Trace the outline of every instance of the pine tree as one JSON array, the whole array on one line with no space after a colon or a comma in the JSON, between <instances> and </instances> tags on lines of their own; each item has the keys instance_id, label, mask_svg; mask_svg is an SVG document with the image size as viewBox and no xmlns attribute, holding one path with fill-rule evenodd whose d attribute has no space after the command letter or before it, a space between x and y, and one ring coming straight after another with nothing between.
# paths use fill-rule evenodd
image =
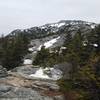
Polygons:
<instances>
[{"instance_id":1,"label":"pine tree","mask_svg":"<svg viewBox=\"0 0 100 100\"><path fill-rule=\"evenodd\" d=\"M3 41L2 42L2 54L1 61L2 65L8 69L8 70L18 66L21 64L24 56L27 52L28 48L28 39L23 35L18 34L18 35L13 38L11 38L5 37Z\"/></svg>"},{"instance_id":2,"label":"pine tree","mask_svg":"<svg viewBox=\"0 0 100 100\"><path fill-rule=\"evenodd\" d=\"M96 28L92 30L88 37L89 44L91 45L91 50L96 50L98 53L100 50L100 25L99 25L95 27ZM94 46L94 44L96 45L98 46Z\"/></svg>"},{"instance_id":3,"label":"pine tree","mask_svg":"<svg viewBox=\"0 0 100 100\"><path fill-rule=\"evenodd\" d=\"M67 47L72 41L72 37L71 33L67 32L69 33L66 33L66 35L64 45L65 46Z\"/></svg>"},{"instance_id":4,"label":"pine tree","mask_svg":"<svg viewBox=\"0 0 100 100\"><path fill-rule=\"evenodd\" d=\"M47 65L46 65L50 55L49 54L49 50L44 48L46 47L44 46L42 46L40 51L38 51L38 52L34 61L33 60L33 65L39 65L43 67L47 67Z\"/></svg>"}]
</instances>

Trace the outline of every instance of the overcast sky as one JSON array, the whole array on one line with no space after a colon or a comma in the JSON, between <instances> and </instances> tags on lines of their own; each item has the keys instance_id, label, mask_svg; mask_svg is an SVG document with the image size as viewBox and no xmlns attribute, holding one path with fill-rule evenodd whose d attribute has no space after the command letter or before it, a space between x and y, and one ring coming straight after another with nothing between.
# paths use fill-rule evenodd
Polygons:
<instances>
[{"instance_id":1,"label":"overcast sky","mask_svg":"<svg viewBox=\"0 0 100 100\"><path fill-rule=\"evenodd\" d=\"M5 33L5 34L10 32L15 29L20 29L29 28L35 26L39 26L48 23L56 22L60 20L74 20L72 19L79 20L83 20L87 21L100 23L100 0L0 0L0 34Z\"/></svg>"}]
</instances>

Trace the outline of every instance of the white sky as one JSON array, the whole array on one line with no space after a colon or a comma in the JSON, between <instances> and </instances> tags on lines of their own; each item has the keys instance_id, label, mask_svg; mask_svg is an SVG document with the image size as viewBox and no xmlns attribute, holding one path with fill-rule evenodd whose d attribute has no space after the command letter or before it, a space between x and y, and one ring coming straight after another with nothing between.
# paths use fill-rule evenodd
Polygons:
<instances>
[{"instance_id":1,"label":"white sky","mask_svg":"<svg viewBox=\"0 0 100 100\"><path fill-rule=\"evenodd\" d=\"M79 20L83 20L93 22L100 23L100 11L99 13L100 7L100 0L0 0L0 34L4 33L6 34L14 30L15 29L19 29L30 28L30 27L42 25L48 23L56 22L60 20L74 20L72 19Z\"/></svg>"}]
</instances>

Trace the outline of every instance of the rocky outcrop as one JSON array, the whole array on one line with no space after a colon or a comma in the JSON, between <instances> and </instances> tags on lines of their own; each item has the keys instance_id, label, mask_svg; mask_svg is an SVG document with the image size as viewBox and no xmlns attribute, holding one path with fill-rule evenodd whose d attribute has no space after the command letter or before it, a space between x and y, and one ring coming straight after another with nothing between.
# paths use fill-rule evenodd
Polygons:
<instances>
[{"instance_id":1,"label":"rocky outcrop","mask_svg":"<svg viewBox=\"0 0 100 100\"><path fill-rule=\"evenodd\" d=\"M38 68L33 68L33 66L29 66L31 65L27 66L23 66L21 68L21 66L16 68L11 71L8 72L8 76L4 78L1 78L0 81L0 100L12 100L10 99L15 100L64 100L64 99L63 92L62 94L59 90L59 86L58 86L56 81L54 80L44 79L40 79L32 78L28 77L29 74L34 73L35 73Z\"/></svg>"},{"instance_id":2,"label":"rocky outcrop","mask_svg":"<svg viewBox=\"0 0 100 100\"><path fill-rule=\"evenodd\" d=\"M59 87L53 83L54 84L50 84L50 82L45 81L47 82L36 80L29 80L19 77L11 76L10 75L7 79L2 81L2 84L0 80L0 100L12 100L10 99L19 100L65 100L62 98L64 98L62 93L60 92L59 91Z\"/></svg>"},{"instance_id":3,"label":"rocky outcrop","mask_svg":"<svg viewBox=\"0 0 100 100\"><path fill-rule=\"evenodd\" d=\"M59 68L45 68L45 69L41 67L37 66L29 65L24 65L26 66L21 66L13 69L12 72L16 73L20 75L29 79L37 79L37 78L41 80L43 80L41 79L45 77L42 75L42 73L48 77L44 79L56 80L61 78L63 73L62 72ZM36 74L37 73L39 74Z\"/></svg>"},{"instance_id":4,"label":"rocky outcrop","mask_svg":"<svg viewBox=\"0 0 100 100\"><path fill-rule=\"evenodd\" d=\"M0 78L6 77L7 76L7 72L6 68L3 68L0 64Z\"/></svg>"},{"instance_id":5,"label":"rocky outcrop","mask_svg":"<svg viewBox=\"0 0 100 100\"><path fill-rule=\"evenodd\" d=\"M36 91L30 88L24 88L22 87L18 88L20 87L15 87L10 85L0 84L0 100L12 100L10 99L17 100L53 100L53 98L48 96L44 96L39 93L39 91Z\"/></svg>"}]
</instances>

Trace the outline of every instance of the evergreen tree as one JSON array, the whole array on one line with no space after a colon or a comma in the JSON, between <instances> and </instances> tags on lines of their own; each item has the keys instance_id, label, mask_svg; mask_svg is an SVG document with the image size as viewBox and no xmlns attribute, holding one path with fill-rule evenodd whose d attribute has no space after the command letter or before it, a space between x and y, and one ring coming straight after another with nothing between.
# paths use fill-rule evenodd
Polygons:
<instances>
[{"instance_id":1,"label":"evergreen tree","mask_svg":"<svg viewBox=\"0 0 100 100\"><path fill-rule=\"evenodd\" d=\"M90 50L96 50L98 53L100 50L100 25L99 25L95 27L96 28L92 30L88 37L89 44L90 44L92 49ZM96 46L95 47L95 45L96 45Z\"/></svg>"},{"instance_id":2,"label":"evergreen tree","mask_svg":"<svg viewBox=\"0 0 100 100\"><path fill-rule=\"evenodd\" d=\"M1 46L2 50L2 54L1 61L2 65L8 69L8 70L18 66L21 64L24 56L27 52L28 48L28 39L23 35L18 34L18 35L13 38L11 38L5 37L3 41L2 42L2 48Z\"/></svg>"},{"instance_id":3,"label":"evergreen tree","mask_svg":"<svg viewBox=\"0 0 100 100\"><path fill-rule=\"evenodd\" d=\"M69 33L66 33L66 35L64 45L65 46L67 47L72 41L72 37L71 33L67 32Z\"/></svg>"},{"instance_id":4,"label":"evergreen tree","mask_svg":"<svg viewBox=\"0 0 100 100\"><path fill-rule=\"evenodd\" d=\"M47 67L46 63L47 65L46 61L47 62L49 58L49 50L44 48L46 47L44 46L42 46L40 51L38 51L38 52L34 61L33 60L33 65L39 65L43 67Z\"/></svg>"}]
</instances>

